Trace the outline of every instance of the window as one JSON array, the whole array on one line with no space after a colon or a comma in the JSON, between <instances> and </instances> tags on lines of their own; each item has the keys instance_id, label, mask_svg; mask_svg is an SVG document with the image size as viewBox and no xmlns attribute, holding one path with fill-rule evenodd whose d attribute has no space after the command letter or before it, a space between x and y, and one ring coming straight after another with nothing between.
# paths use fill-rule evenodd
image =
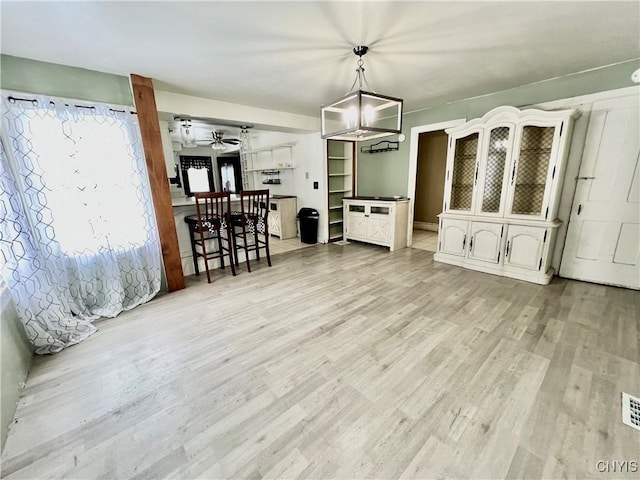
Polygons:
<instances>
[{"instance_id":1,"label":"window","mask_svg":"<svg viewBox=\"0 0 640 480\"><path fill-rule=\"evenodd\" d=\"M211 192L215 191L213 176L212 161L211 157L199 156L180 156L180 161L184 188L186 196L192 196L196 193L203 192Z\"/></svg>"}]
</instances>

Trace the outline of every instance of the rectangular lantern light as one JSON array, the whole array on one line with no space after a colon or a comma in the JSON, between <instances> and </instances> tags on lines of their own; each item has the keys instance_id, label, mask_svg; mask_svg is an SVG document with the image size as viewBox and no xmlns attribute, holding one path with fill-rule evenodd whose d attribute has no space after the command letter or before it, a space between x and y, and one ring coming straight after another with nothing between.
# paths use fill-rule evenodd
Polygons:
<instances>
[{"instance_id":1,"label":"rectangular lantern light","mask_svg":"<svg viewBox=\"0 0 640 480\"><path fill-rule=\"evenodd\" d=\"M386 96L361 90L357 90L331 103L321 107L321 130L323 139L329 139L356 141L364 141L401 133L403 101L402 99Z\"/></svg>"}]
</instances>

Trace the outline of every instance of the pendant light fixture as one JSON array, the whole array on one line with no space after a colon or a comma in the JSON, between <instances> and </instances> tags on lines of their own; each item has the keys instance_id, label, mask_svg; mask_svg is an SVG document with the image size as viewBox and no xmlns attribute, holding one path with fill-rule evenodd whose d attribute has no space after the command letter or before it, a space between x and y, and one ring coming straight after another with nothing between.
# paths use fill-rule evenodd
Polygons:
<instances>
[{"instance_id":1,"label":"pendant light fixture","mask_svg":"<svg viewBox=\"0 0 640 480\"><path fill-rule=\"evenodd\" d=\"M356 77L350 91L347 95L321 107L321 119L322 139L328 139L362 141L401 133L403 100L398 98L383 95L375 93L368 84L364 72L362 57L368 52L368 46L358 46L353 49L354 54L359 57L357 64ZM363 83L368 90L363 90ZM357 84L357 90L353 89Z\"/></svg>"},{"instance_id":2,"label":"pendant light fixture","mask_svg":"<svg viewBox=\"0 0 640 480\"><path fill-rule=\"evenodd\" d=\"M180 128L181 140L182 146L188 148L192 148L197 146L195 131L191 124L190 120L184 120Z\"/></svg>"}]
</instances>

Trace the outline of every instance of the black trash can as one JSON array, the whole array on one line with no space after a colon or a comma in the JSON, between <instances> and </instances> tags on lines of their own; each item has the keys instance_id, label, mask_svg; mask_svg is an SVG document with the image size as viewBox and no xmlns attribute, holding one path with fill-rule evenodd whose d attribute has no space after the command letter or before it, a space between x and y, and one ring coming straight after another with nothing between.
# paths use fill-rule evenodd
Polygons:
<instances>
[{"instance_id":1,"label":"black trash can","mask_svg":"<svg viewBox=\"0 0 640 480\"><path fill-rule=\"evenodd\" d=\"M300 209L298 216L300 223L300 237L302 242L308 244L313 244L317 243L318 224L320 215L316 209L305 207Z\"/></svg>"}]
</instances>

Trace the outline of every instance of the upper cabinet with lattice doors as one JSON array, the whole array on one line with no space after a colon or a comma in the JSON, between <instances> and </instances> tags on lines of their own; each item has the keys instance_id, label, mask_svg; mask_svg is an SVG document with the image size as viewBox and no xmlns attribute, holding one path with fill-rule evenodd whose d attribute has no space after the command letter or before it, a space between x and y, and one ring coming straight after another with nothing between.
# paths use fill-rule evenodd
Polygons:
<instances>
[{"instance_id":1,"label":"upper cabinet with lattice doors","mask_svg":"<svg viewBox=\"0 0 640 480\"><path fill-rule=\"evenodd\" d=\"M573 121L580 114L574 110L548 111L530 109L522 110L507 106L494 109L482 117L448 130L449 139L443 211L440 215L439 249L434 259L484 271L547 284L553 274L550 262L553 241L560 223L556 216L571 136ZM461 230L466 232L461 244L462 254L454 255L446 249L445 232L454 223L459 229L461 222L467 226ZM524 234L514 235L521 230L541 244L539 249L522 249ZM515 261L525 254L527 258L527 269ZM483 257L483 253L489 246L491 253ZM486 245L488 237L493 243Z\"/></svg>"},{"instance_id":2,"label":"upper cabinet with lattice doors","mask_svg":"<svg viewBox=\"0 0 640 480\"><path fill-rule=\"evenodd\" d=\"M558 111L522 110L512 107L498 107L484 116L447 131L450 136L443 211L447 213L496 217L508 217L532 220L554 219L558 204L558 192L563 172L562 161L570 138L568 134L575 111L571 110Z\"/></svg>"},{"instance_id":3,"label":"upper cabinet with lattice doors","mask_svg":"<svg viewBox=\"0 0 640 480\"><path fill-rule=\"evenodd\" d=\"M476 128L451 136L449 141L447 179L445 194L445 203L449 210L464 213L472 213L474 206L474 194L478 171L478 164L480 148L482 140L481 131Z\"/></svg>"}]
</instances>

